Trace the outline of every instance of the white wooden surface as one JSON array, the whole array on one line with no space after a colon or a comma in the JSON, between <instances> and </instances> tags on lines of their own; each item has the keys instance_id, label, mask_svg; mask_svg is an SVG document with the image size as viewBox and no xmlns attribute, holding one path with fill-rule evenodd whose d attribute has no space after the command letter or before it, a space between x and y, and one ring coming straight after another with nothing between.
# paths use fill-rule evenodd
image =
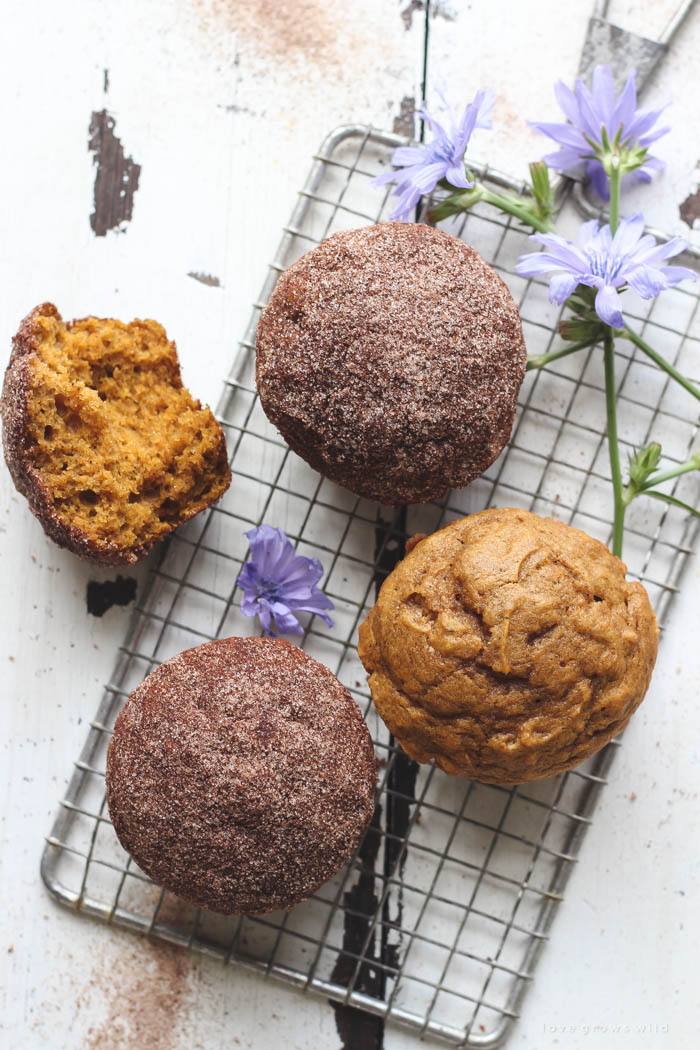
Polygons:
<instances>
[{"instance_id":1,"label":"white wooden surface","mask_svg":"<svg viewBox=\"0 0 700 1050\"><path fill-rule=\"evenodd\" d=\"M6 347L23 314L40 300L53 299L65 315L156 316L178 342L186 380L197 396L216 402L222 378L315 147L330 128L353 119L390 127L404 97L419 97L423 57L423 14L404 0L140 0L102 1L4 0L0 58L4 151L0 175L2 254L0 258L0 344ZM101 621L86 613L87 579L110 578L50 544L2 469L0 476L2 688L2 939L0 943L0 1045L61 1050L97 1046L113 1050L289 1046L304 1050L335 1050L341 1045L330 1007L257 978L158 948L60 910L46 897L37 872L42 843L126 625L127 611L113 608ZM509 1045L524 1050L660 1046L683 1050L698 1046L700 1007L698 1003L700 718L697 696L700 674L698 565L692 563L686 575L648 699L630 727L528 998ZM455 0L433 5L428 50L428 88L442 87L457 104L483 84L499 91L498 131L476 143L494 164L519 174L544 145L526 126L525 118L555 118L551 81L575 74L589 10L588 2ZM670 169L654 190L638 197L654 224L683 231L677 206L696 185L700 10L692 15L648 92L648 101L672 96L673 133L658 146ZM142 168L132 222L97 239L89 228L94 171L87 145L90 114L106 107L116 119L116 135ZM654 35L673 1L612 3L613 18ZM388 1027L383 1043L388 1050L417 1045L409 1036ZM192 271L218 276L220 287L206 286L186 275Z\"/></svg>"}]
</instances>

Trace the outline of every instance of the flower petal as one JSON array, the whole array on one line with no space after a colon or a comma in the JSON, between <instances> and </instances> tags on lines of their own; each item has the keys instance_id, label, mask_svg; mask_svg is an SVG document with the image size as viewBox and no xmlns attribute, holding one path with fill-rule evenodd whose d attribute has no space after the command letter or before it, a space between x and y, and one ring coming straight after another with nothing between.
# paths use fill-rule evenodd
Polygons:
<instances>
[{"instance_id":1,"label":"flower petal","mask_svg":"<svg viewBox=\"0 0 700 1050\"><path fill-rule=\"evenodd\" d=\"M265 600L254 597L247 596L241 601L240 606L241 612L248 617L257 616L264 606Z\"/></svg>"},{"instance_id":2,"label":"flower petal","mask_svg":"<svg viewBox=\"0 0 700 1050\"><path fill-rule=\"evenodd\" d=\"M684 251L687 246L687 242L683 238L675 237L661 244L656 244L653 238L644 239L644 245L637 252L634 260L636 264L650 264L652 265L677 255Z\"/></svg>"},{"instance_id":3,"label":"flower petal","mask_svg":"<svg viewBox=\"0 0 700 1050\"><path fill-rule=\"evenodd\" d=\"M402 146L395 149L392 155L391 162L395 167L405 167L417 164L421 164L428 154L428 149L424 146Z\"/></svg>"},{"instance_id":4,"label":"flower petal","mask_svg":"<svg viewBox=\"0 0 700 1050\"><path fill-rule=\"evenodd\" d=\"M566 147L552 153L545 154L543 158L548 167L564 172L570 172L575 171L581 167L583 160L579 152L570 148Z\"/></svg>"},{"instance_id":5,"label":"flower petal","mask_svg":"<svg viewBox=\"0 0 700 1050\"><path fill-rule=\"evenodd\" d=\"M573 91L560 79L554 86L554 91L556 99L565 116L570 123L574 125L578 125L579 117L579 111L577 102Z\"/></svg>"},{"instance_id":6,"label":"flower petal","mask_svg":"<svg viewBox=\"0 0 700 1050\"><path fill-rule=\"evenodd\" d=\"M273 637L277 637L272 630L271 615L271 609L269 603L265 600L260 606L256 613L259 617L260 623L264 633Z\"/></svg>"},{"instance_id":7,"label":"flower petal","mask_svg":"<svg viewBox=\"0 0 700 1050\"><path fill-rule=\"evenodd\" d=\"M401 171L393 170L387 170L374 177L369 184L374 188L379 188L391 182L396 181L401 178L403 173Z\"/></svg>"},{"instance_id":8,"label":"flower petal","mask_svg":"<svg viewBox=\"0 0 700 1050\"><path fill-rule=\"evenodd\" d=\"M555 302L561 305L567 300L579 283L577 275L565 274L558 274L551 277L549 288L549 298L550 302Z\"/></svg>"},{"instance_id":9,"label":"flower petal","mask_svg":"<svg viewBox=\"0 0 700 1050\"><path fill-rule=\"evenodd\" d=\"M278 602L271 603L271 612L275 622L275 625L280 634L303 634L303 628L298 620L285 604Z\"/></svg>"},{"instance_id":10,"label":"flower petal","mask_svg":"<svg viewBox=\"0 0 700 1050\"><path fill-rule=\"evenodd\" d=\"M625 130L632 122L635 114L636 102L636 70L632 69L629 74L624 88L611 116L611 126L609 130L614 136L619 128L623 128L623 139L625 135Z\"/></svg>"},{"instance_id":11,"label":"flower petal","mask_svg":"<svg viewBox=\"0 0 700 1050\"><path fill-rule=\"evenodd\" d=\"M647 148L660 138L669 133L671 129L670 126L663 126L663 127L656 129L652 132L643 135L637 140L639 145L644 148Z\"/></svg>"},{"instance_id":12,"label":"flower petal","mask_svg":"<svg viewBox=\"0 0 700 1050\"><path fill-rule=\"evenodd\" d=\"M547 273L558 267L558 263L547 253L539 252L534 252L521 255L515 267L515 271L519 276L528 277L535 277L542 274Z\"/></svg>"},{"instance_id":13,"label":"flower petal","mask_svg":"<svg viewBox=\"0 0 700 1050\"><path fill-rule=\"evenodd\" d=\"M463 166L461 164L448 169L445 175L446 180L457 188L470 189L475 185L474 181L469 181L466 176Z\"/></svg>"},{"instance_id":14,"label":"flower petal","mask_svg":"<svg viewBox=\"0 0 700 1050\"><path fill-rule=\"evenodd\" d=\"M630 254L635 251L644 229L644 218L641 212L636 212L630 217L621 219L612 241L611 250L615 255L620 256Z\"/></svg>"},{"instance_id":15,"label":"flower petal","mask_svg":"<svg viewBox=\"0 0 700 1050\"><path fill-rule=\"evenodd\" d=\"M547 234L536 234L531 237L532 240L545 246L551 256L559 265L571 270L571 272L585 272L589 267L588 261L583 251L572 242L557 234L549 233Z\"/></svg>"},{"instance_id":16,"label":"flower petal","mask_svg":"<svg viewBox=\"0 0 700 1050\"><path fill-rule=\"evenodd\" d=\"M642 140L648 135L663 113L668 107L669 103L666 104L655 110L641 110L636 113L631 121L626 124L624 135L638 141L642 145L648 144ZM666 127L657 130L653 132L655 140L668 132L670 128Z\"/></svg>"},{"instance_id":17,"label":"flower petal","mask_svg":"<svg viewBox=\"0 0 700 1050\"><path fill-rule=\"evenodd\" d=\"M477 108L477 117L475 127L487 130L492 127L492 113L497 97L495 92L490 89L480 89L476 94L472 104Z\"/></svg>"},{"instance_id":18,"label":"flower petal","mask_svg":"<svg viewBox=\"0 0 700 1050\"><path fill-rule=\"evenodd\" d=\"M614 135L616 129L613 128L611 119L614 113L616 96L614 81L610 67L606 65L597 65L594 69L592 79L592 93L604 123L610 132Z\"/></svg>"},{"instance_id":19,"label":"flower petal","mask_svg":"<svg viewBox=\"0 0 700 1050\"><path fill-rule=\"evenodd\" d=\"M598 220L593 219L587 221L582 224L579 231L578 240L579 245L583 248L598 234L599 228Z\"/></svg>"},{"instance_id":20,"label":"flower petal","mask_svg":"<svg viewBox=\"0 0 700 1050\"><path fill-rule=\"evenodd\" d=\"M689 268L680 266L667 266L662 268L669 287L671 287L685 280L698 281L698 275L695 271Z\"/></svg>"},{"instance_id":21,"label":"flower petal","mask_svg":"<svg viewBox=\"0 0 700 1050\"><path fill-rule=\"evenodd\" d=\"M630 286L644 299L649 299L655 297L662 291L674 286L685 279L696 280L697 274L688 268L671 266L667 267L658 267L642 265L627 273L627 280Z\"/></svg>"},{"instance_id":22,"label":"flower petal","mask_svg":"<svg viewBox=\"0 0 700 1050\"><path fill-rule=\"evenodd\" d=\"M420 190L417 189L409 183L400 183L395 192L398 197L398 201L390 217L392 220L405 221L412 217L412 214L422 195Z\"/></svg>"},{"instance_id":23,"label":"flower petal","mask_svg":"<svg viewBox=\"0 0 700 1050\"><path fill-rule=\"evenodd\" d=\"M334 604L326 595L321 592L317 592L305 604L294 604L289 607L301 611L305 611L321 617L330 627L334 627L334 621L322 610L334 608Z\"/></svg>"},{"instance_id":24,"label":"flower petal","mask_svg":"<svg viewBox=\"0 0 700 1050\"><path fill-rule=\"evenodd\" d=\"M661 269L652 266L644 265L627 272L626 276L627 282L643 299L649 299L657 296L660 292L668 287L667 281Z\"/></svg>"},{"instance_id":25,"label":"flower petal","mask_svg":"<svg viewBox=\"0 0 700 1050\"><path fill-rule=\"evenodd\" d=\"M420 110L420 115L427 124L435 136L443 140L447 140L449 136L447 131L437 119L437 118L430 114L423 104ZM454 121L452 117L452 122L454 126Z\"/></svg>"},{"instance_id":26,"label":"flower petal","mask_svg":"<svg viewBox=\"0 0 700 1050\"><path fill-rule=\"evenodd\" d=\"M529 122L531 127L539 131L563 146L575 149L580 155L591 152L590 147L583 137L579 129L567 123L545 122Z\"/></svg>"},{"instance_id":27,"label":"flower petal","mask_svg":"<svg viewBox=\"0 0 700 1050\"><path fill-rule=\"evenodd\" d=\"M603 121L602 114L598 111L592 95L583 82L577 77L575 84L575 93L579 108L580 118L579 126L583 134L595 142L600 144Z\"/></svg>"},{"instance_id":28,"label":"flower petal","mask_svg":"<svg viewBox=\"0 0 700 1050\"><path fill-rule=\"evenodd\" d=\"M609 180L601 164L598 160L589 160L587 164L587 175L594 190L602 200L606 201L610 198L609 187Z\"/></svg>"},{"instance_id":29,"label":"flower petal","mask_svg":"<svg viewBox=\"0 0 700 1050\"><path fill-rule=\"evenodd\" d=\"M609 285L602 285L596 294L595 305L596 312L603 322L613 328L618 329L623 327L624 321L619 302L619 295L615 288Z\"/></svg>"}]
</instances>

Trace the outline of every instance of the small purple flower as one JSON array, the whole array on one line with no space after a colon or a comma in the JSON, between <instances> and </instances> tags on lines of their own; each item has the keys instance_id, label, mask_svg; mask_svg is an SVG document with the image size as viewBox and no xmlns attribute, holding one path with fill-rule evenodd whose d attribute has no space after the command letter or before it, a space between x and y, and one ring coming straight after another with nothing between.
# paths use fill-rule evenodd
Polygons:
<instances>
[{"instance_id":1,"label":"small purple flower","mask_svg":"<svg viewBox=\"0 0 700 1050\"><path fill-rule=\"evenodd\" d=\"M480 90L466 107L458 124L451 110L445 102L449 115L449 129L444 127L422 107L420 112L435 137L426 145L402 147L395 148L391 162L398 170L384 172L373 180L373 185L380 187L391 182L397 183L394 193L398 198L398 202L390 217L394 220L408 220L422 196L432 191L440 180L444 178L456 188L471 189L475 183L468 180L465 172L464 158L471 135L476 128L492 128L491 114L495 101L495 93L489 90Z\"/></svg>"},{"instance_id":2,"label":"small purple flower","mask_svg":"<svg viewBox=\"0 0 700 1050\"><path fill-rule=\"evenodd\" d=\"M580 78L576 79L573 91L560 80L555 85L555 95L567 121L560 123L530 122L532 126L554 140L560 147L556 152L546 155L544 159L548 166L564 172L569 172L584 164L589 178L598 194L605 200L609 200L609 182L599 157L604 152L603 127L610 143L615 143L619 152L636 151L639 164L630 174L639 181L650 182L653 172L663 170L663 162L657 158L646 155L647 147L669 131L668 127L654 128L665 107L655 110L637 111L636 104L635 70L631 71L618 99L616 95L612 73L609 66L597 66L594 71L590 91Z\"/></svg>"},{"instance_id":3,"label":"small purple flower","mask_svg":"<svg viewBox=\"0 0 700 1050\"><path fill-rule=\"evenodd\" d=\"M579 284L598 289L595 301L596 312L603 322L613 328L623 328L624 322L617 290L627 284L643 298L648 299L686 279L696 280L697 276L694 271L685 267L659 265L683 250L687 244L679 237L658 246L652 236L644 233L644 219L640 212L621 221L613 237L608 224L600 228L596 219L581 225L577 245L554 233L533 235L531 239L545 246L546 251L523 254L516 266L516 273L529 278L550 272L549 300L562 305Z\"/></svg>"},{"instance_id":4,"label":"small purple flower","mask_svg":"<svg viewBox=\"0 0 700 1050\"><path fill-rule=\"evenodd\" d=\"M304 630L292 610L311 612L320 616L332 628L333 622L323 610L334 608L333 602L316 586L324 571L319 560L295 554L294 546L282 529L262 525L245 533L250 543L250 554L237 579L237 585L241 587L245 595L239 607L245 615L258 617L265 634L275 637L272 627L272 622L279 634L301 634Z\"/></svg>"}]
</instances>

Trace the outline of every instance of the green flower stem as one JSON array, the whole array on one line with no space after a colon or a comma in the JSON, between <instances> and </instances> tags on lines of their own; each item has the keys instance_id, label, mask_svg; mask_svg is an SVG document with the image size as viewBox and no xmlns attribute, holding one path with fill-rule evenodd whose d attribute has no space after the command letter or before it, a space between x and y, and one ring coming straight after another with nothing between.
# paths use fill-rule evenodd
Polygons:
<instances>
[{"instance_id":1,"label":"green flower stem","mask_svg":"<svg viewBox=\"0 0 700 1050\"><path fill-rule=\"evenodd\" d=\"M550 232L553 228L551 221L538 215L532 205L514 196L493 192L481 183L477 182L473 188L462 193L453 195L430 209L429 216L431 221L436 222L455 214L469 209L479 202L484 202L497 208L501 211L512 215L528 226L540 232Z\"/></svg>"},{"instance_id":2,"label":"green flower stem","mask_svg":"<svg viewBox=\"0 0 700 1050\"><path fill-rule=\"evenodd\" d=\"M626 505L624 496L617 429L614 348L614 337L611 329L607 328L604 337L605 386L607 422L607 434L614 498L614 512L612 553L621 558Z\"/></svg>"},{"instance_id":3,"label":"green flower stem","mask_svg":"<svg viewBox=\"0 0 700 1050\"><path fill-rule=\"evenodd\" d=\"M700 390L680 373L664 358L653 349L642 337L638 335L627 326L622 331L622 336L630 341L634 344L664 371L669 375L693 396L700 401Z\"/></svg>"},{"instance_id":4,"label":"green flower stem","mask_svg":"<svg viewBox=\"0 0 700 1050\"><path fill-rule=\"evenodd\" d=\"M551 220L538 216L532 207L519 199L511 196L493 192L482 185L478 184L483 194L482 199L486 202L515 217L525 224L542 233L550 232L554 228Z\"/></svg>"},{"instance_id":5,"label":"green flower stem","mask_svg":"<svg viewBox=\"0 0 700 1050\"><path fill-rule=\"evenodd\" d=\"M543 368L553 361L578 351L596 345L590 340L582 340L570 344L550 353L528 357L526 364L526 371L534 370Z\"/></svg>"},{"instance_id":6,"label":"green flower stem","mask_svg":"<svg viewBox=\"0 0 700 1050\"><path fill-rule=\"evenodd\" d=\"M615 155L610 158L610 170L609 174L610 186L610 207L609 212L610 216L609 221L611 233L614 235L618 227L619 221L620 188L621 180L621 173L620 160L619 156Z\"/></svg>"}]
</instances>

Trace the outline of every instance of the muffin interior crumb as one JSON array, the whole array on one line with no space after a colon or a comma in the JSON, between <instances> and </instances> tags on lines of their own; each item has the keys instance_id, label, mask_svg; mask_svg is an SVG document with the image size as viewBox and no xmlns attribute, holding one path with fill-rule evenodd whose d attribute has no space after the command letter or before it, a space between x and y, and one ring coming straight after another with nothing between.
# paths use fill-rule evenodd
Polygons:
<instances>
[{"instance_id":1,"label":"muffin interior crumb","mask_svg":"<svg viewBox=\"0 0 700 1050\"><path fill-rule=\"evenodd\" d=\"M223 493L228 481L220 430L210 411L199 404L182 384L175 349L160 325L153 321L136 321L128 325L112 319L87 318L67 326L57 317L41 316L36 319L37 351L32 357L28 413L27 452L32 465L42 478L57 512L97 543L112 542L126 547L158 539Z\"/></svg>"}]
</instances>

